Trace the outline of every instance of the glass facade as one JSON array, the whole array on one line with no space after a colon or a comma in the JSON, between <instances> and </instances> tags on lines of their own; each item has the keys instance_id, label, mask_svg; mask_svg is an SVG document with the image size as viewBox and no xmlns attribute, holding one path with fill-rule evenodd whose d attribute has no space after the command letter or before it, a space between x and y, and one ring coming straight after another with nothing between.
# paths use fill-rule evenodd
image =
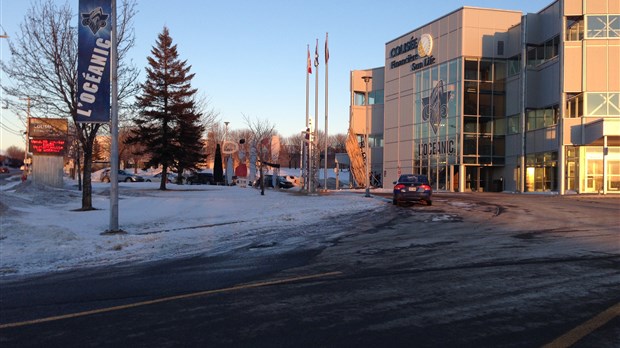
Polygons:
<instances>
[{"instance_id":1,"label":"glass facade","mask_svg":"<svg viewBox=\"0 0 620 348\"><path fill-rule=\"evenodd\" d=\"M558 189L557 184L558 152L542 152L544 153L528 154L526 157L525 192L534 192L557 191Z\"/></svg>"},{"instance_id":2,"label":"glass facade","mask_svg":"<svg viewBox=\"0 0 620 348\"><path fill-rule=\"evenodd\" d=\"M607 147L607 178L605 183L605 158L604 154L605 150L603 147L586 146L580 148L580 154L582 158L583 170L582 174L584 178L580 192L593 193L601 192L605 189L610 192L620 193L620 147Z\"/></svg>"},{"instance_id":3,"label":"glass facade","mask_svg":"<svg viewBox=\"0 0 620 348\"><path fill-rule=\"evenodd\" d=\"M415 173L428 175L430 180L436 188L445 189L450 181L449 174L449 165L457 165L459 161L460 139L459 135L461 114L459 109L461 94L461 59L455 59L415 73L415 102L413 120L414 163L412 165Z\"/></svg>"}]
</instances>

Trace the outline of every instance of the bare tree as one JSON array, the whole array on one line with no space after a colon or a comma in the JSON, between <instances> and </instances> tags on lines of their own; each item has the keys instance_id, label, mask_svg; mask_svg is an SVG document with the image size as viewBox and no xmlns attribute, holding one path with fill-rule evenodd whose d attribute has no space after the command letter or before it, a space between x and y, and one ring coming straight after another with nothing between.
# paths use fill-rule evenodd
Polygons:
<instances>
[{"instance_id":1,"label":"bare tree","mask_svg":"<svg viewBox=\"0 0 620 348\"><path fill-rule=\"evenodd\" d=\"M284 139L281 152L285 155L285 159L287 164L289 168L296 168L301 166L300 160L301 156L302 145L304 140L304 136L300 133L288 137Z\"/></svg>"},{"instance_id":2,"label":"bare tree","mask_svg":"<svg viewBox=\"0 0 620 348\"><path fill-rule=\"evenodd\" d=\"M27 97L32 99L31 113L40 113L48 117L70 117L75 120L77 113L77 66L78 54L76 18L69 4L60 5L54 0L34 1L20 26L20 33L14 36L16 40L8 39L11 58L8 64L3 61L0 63L3 70L11 80L12 84L1 86L8 95L18 98ZM118 99L121 107L129 97L135 95L137 88L136 81L140 71L128 61L127 54L134 44L133 19L136 13L136 0L123 0L117 17L118 69L119 78ZM84 180L81 210L93 210L92 197L91 172L93 145L101 124L75 123L73 130L81 148L72 153L83 155ZM13 108L19 108L23 103L12 103ZM75 157L78 163L81 158Z\"/></svg>"},{"instance_id":3,"label":"bare tree","mask_svg":"<svg viewBox=\"0 0 620 348\"><path fill-rule=\"evenodd\" d=\"M336 153L339 153L346 152L346 148L347 136L348 135L341 133L330 136L331 140L330 143Z\"/></svg>"},{"instance_id":4,"label":"bare tree","mask_svg":"<svg viewBox=\"0 0 620 348\"><path fill-rule=\"evenodd\" d=\"M251 146L255 147L257 155L257 165L259 169L259 179L261 195L264 195L264 188L263 170L266 162L269 162L270 158L268 151L262 151L265 147L264 141L267 139L271 139L275 132L275 125L270 123L267 119L263 120L257 118L252 121L247 115L243 115L244 120L250 131L252 137L250 140Z\"/></svg>"},{"instance_id":5,"label":"bare tree","mask_svg":"<svg viewBox=\"0 0 620 348\"><path fill-rule=\"evenodd\" d=\"M22 148L12 145L13 146L9 146L6 150L6 154L9 158L14 159L20 159L20 160L24 159L25 155L25 150Z\"/></svg>"}]
</instances>

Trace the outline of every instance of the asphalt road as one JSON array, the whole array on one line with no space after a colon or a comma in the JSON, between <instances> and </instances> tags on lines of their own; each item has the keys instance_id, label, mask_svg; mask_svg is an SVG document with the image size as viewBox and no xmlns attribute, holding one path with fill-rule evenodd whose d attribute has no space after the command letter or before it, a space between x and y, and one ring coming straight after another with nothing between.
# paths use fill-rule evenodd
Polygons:
<instances>
[{"instance_id":1,"label":"asphalt road","mask_svg":"<svg viewBox=\"0 0 620 348\"><path fill-rule=\"evenodd\" d=\"M0 347L221 347L539 347L554 341L552 346L617 347L620 339L620 198L486 194L436 194L433 205L393 206L387 198L385 208L356 216L350 216L307 227L307 240L300 240L292 252L289 244L285 253L278 250L278 240L260 241L252 248L235 250L216 258L200 255L187 259L136 265L123 265L33 277L5 279L0 284Z\"/></svg>"}]
</instances>

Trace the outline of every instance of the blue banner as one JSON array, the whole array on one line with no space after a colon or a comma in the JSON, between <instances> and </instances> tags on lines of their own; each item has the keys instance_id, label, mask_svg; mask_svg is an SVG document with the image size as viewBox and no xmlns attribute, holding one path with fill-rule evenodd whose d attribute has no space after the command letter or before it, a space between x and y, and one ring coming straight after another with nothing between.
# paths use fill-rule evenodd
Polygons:
<instances>
[{"instance_id":1,"label":"blue banner","mask_svg":"<svg viewBox=\"0 0 620 348\"><path fill-rule=\"evenodd\" d=\"M112 47L111 39L112 15L111 0L80 0L78 18L78 77L77 100L78 104L76 122L91 123L106 123L110 121L110 62Z\"/></svg>"}]
</instances>

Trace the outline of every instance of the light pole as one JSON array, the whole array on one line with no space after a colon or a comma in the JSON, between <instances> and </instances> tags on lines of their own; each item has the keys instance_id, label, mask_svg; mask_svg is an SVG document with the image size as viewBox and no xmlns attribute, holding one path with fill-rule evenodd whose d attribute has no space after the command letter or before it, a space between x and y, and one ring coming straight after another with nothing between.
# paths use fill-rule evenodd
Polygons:
<instances>
[{"instance_id":1,"label":"light pole","mask_svg":"<svg viewBox=\"0 0 620 348\"><path fill-rule=\"evenodd\" d=\"M225 146L227 141L228 127L229 121L226 121L224 122L225 126L225 130L224 139L222 143L222 148L223 152L225 150L224 147ZM228 163L228 158L226 153L224 153L225 157L226 169L226 174L225 179L226 177L225 183L228 187L229 183L230 185L229 181L228 176L229 178Z\"/></svg>"},{"instance_id":2,"label":"light pole","mask_svg":"<svg viewBox=\"0 0 620 348\"><path fill-rule=\"evenodd\" d=\"M31 99L29 96L25 98L20 98L20 100L23 100L27 101L27 120L26 131L24 132L26 140L26 148L24 160L24 167L22 179L25 180L25 178L27 178L29 170L28 155L30 149L29 147L30 125L30 120L31 116L30 113Z\"/></svg>"},{"instance_id":3,"label":"light pole","mask_svg":"<svg viewBox=\"0 0 620 348\"><path fill-rule=\"evenodd\" d=\"M365 197L370 197L369 184L370 167L369 138L369 129L370 131L369 122L369 113L370 107L368 95L368 84L372 78L372 76L363 76L362 78L365 83L366 100L365 101L366 112L365 123L365 149L366 159L365 182Z\"/></svg>"}]
</instances>

